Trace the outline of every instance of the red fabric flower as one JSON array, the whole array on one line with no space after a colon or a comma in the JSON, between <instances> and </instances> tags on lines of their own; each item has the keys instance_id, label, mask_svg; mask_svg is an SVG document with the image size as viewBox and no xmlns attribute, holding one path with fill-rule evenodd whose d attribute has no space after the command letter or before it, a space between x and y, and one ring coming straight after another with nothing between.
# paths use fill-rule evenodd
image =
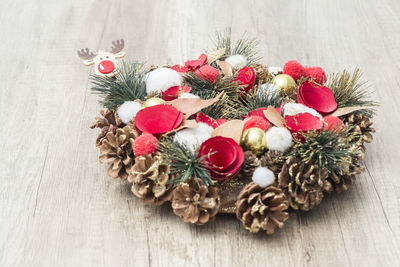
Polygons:
<instances>
[{"instance_id":1,"label":"red fabric flower","mask_svg":"<svg viewBox=\"0 0 400 267\"><path fill-rule=\"evenodd\" d=\"M199 58L196 60L189 60L185 62L185 66L190 70L188 71L194 71L198 69L207 63L207 55L203 54L201 54Z\"/></svg>"},{"instance_id":2,"label":"red fabric flower","mask_svg":"<svg viewBox=\"0 0 400 267\"><path fill-rule=\"evenodd\" d=\"M191 91L192 87L186 86L175 86L171 87L165 91L162 91L162 96L165 101L170 101L175 99L178 98L181 93L188 93Z\"/></svg>"},{"instance_id":3,"label":"red fabric flower","mask_svg":"<svg viewBox=\"0 0 400 267\"><path fill-rule=\"evenodd\" d=\"M306 132L312 130L317 130L321 129L322 125L322 122L319 117L317 117L309 113L299 113L293 116L285 116L285 120L286 126L290 131L295 132Z\"/></svg>"},{"instance_id":4,"label":"red fabric flower","mask_svg":"<svg viewBox=\"0 0 400 267\"><path fill-rule=\"evenodd\" d=\"M144 155L151 154L157 151L158 143L158 141L156 137L149 133L144 133L135 139L135 140L132 147L133 147L133 151L136 157Z\"/></svg>"},{"instance_id":5,"label":"red fabric flower","mask_svg":"<svg viewBox=\"0 0 400 267\"><path fill-rule=\"evenodd\" d=\"M179 65L175 65L170 68L180 73L187 73L189 71L188 67Z\"/></svg>"},{"instance_id":6,"label":"red fabric flower","mask_svg":"<svg viewBox=\"0 0 400 267\"><path fill-rule=\"evenodd\" d=\"M264 131L266 131L270 126L270 125L269 121L260 116L251 116L245 119L245 123L243 129L243 131L245 131L250 128L256 127L261 129Z\"/></svg>"},{"instance_id":7,"label":"red fabric flower","mask_svg":"<svg viewBox=\"0 0 400 267\"><path fill-rule=\"evenodd\" d=\"M135 118L135 126L139 132L147 132L155 135L169 132L178 127L182 122L184 118L182 113L174 107L166 104L161 104L159 105L151 106L143 109L138 112Z\"/></svg>"},{"instance_id":8,"label":"red fabric flower","mask_svg":"<svg viewBox=\"0 0 400 267\"><path fill-rule=\"evenodd\" d=\"M318 83L320 84L324 83L327 79L327 77L324 71L321 67L307 67L305 68L306 74L306 76L314 80Z\"/></svg>"},{"instance_id":9,"label":"red fabric flower","mask_svg":"<svg viewBox=\"0 0 400 267\"><path fill-rule=\"evenodd\" d=\"M217 78L218 78L220 74L218 70L217 69L213 67L208 65L204 65L194 72L198 75L204 79L206 79L212 83L214 83Z\"/></svg>"},{"instance_id":10,"label":"red fabric flower","mask_svg":"<svg viewBox=\"0 0 400 267\"><path fill-rule=\"evenodd\" d=\"M337 109L337 104L335 100L333 92L327 87L323 86L311 81L304 81L300 86L298 92L298 103L301 103L309 107L314 109L322 114L326 114L332 112Z\"/></svg>"},{"instance_id":11,"label":"red fabric flower","mask_svg":"<svg viewBox=\"0 0 400 267\"><path fill-rule=\"evenodd\" d=\"M338 117L332 116L325 116L323 120L323 127L324 129L329 131L333 131L336 133L341 132L343 129L344 131L345 126L342 120L341 121Z\"/></svg>"},{"instance_id":12,"label":"red fabric flower","mask_svg":"<svg viewBox=\"0 0 400 267\"><path fill-rule=\"evenodd\" d=\"M256 78L256 74L254 69L251 67L243 67L243 68L239 70L237 75L234 80L237 81L239 86L242 86L242 90L246 93L254 86Z\"/></svg>"},{"instance_id":13,"label":"red fabric flower","mask_svg":"<svg viewBox=\"0 0 400 267\"><path fill-rule=\"evenodd\" d=\"M214 129L221 125L222 124L228 120L224 119L218 119L216 120L203 113L199 112L201 113L197 113L195 121L199 123L199 122L204 123L214 128Z\"/></svg>"},{"instance_id":14,"label":"red fabric flower","mask_svg":"<svg viewBox=\"0 0 400 267\"><path fill-rule=\"evenodd\" d=\"M289 61L285 63L283 70L283 74L285 74L289 75L295 80L296 80L304 76L306 76L306 71L304 67L297 61Z\"/></svg>"},{"instance_id":15,"label":"red fabric flower","mask_svg":"<svg viewBox=\"0 0 400 267\"><path fill-rule=\"evenodd\" d=\"M239 170L244 160L244 153L242 149L233 139L219 136L208 139L200 146L198 157L203 158L203 161L210 173L210 175L213 180L222 181L228 180L234 177L234 176Z\"/></svg>"}]
</instances>

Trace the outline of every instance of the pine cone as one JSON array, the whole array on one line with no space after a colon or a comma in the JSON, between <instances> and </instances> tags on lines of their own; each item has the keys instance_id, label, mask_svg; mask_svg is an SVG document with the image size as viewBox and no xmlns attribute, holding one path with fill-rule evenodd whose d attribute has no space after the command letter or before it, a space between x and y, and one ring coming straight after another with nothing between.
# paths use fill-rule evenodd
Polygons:
<instances>
[{"instance_id":1,"label":"pine cone","mask_svg":"<svg viewBox=\"0 0 400 267\"><path fill-rule=\"evenodd\" d=\"M348 190L349 187L354 184L354 183L356 179L356 175L359 174L364 171L364 167L362 165L360 160L356 159L354 159L351 164L348 164L344 169L341 175L336 172L329 173L328 180L326 180L330 183L330 187L327 187L324 191L330 193L334 191L338 193Z\"/></svg>"},{"instance_id":2,"label":"pine cone","mask_svg":"<svg viewBox=\"0 0 400 267\"><path fill-rule=\"evenodd\" d=\"M257 167L260 166L260 163L257 157L251 151L247 151L245 152L244 153L244 160L243 162L240 170L238 176L241 180L246 180L251 179L254 172Z\"/></svg>"},{"instance_id":3,"label":"pine cone","mask_svg":"<svg viewBox=\"0 0 400 267\"><path fill-rule=\"evenodd\" d=\"M277 175L278 175L284 163L283 153L278 151L268 150L269 151L265 152L263 156L261 157L260 162L262 167L267 167Z\"/></svg>"},{"instance_id":4,"label":"pine cone","mask_svg":"<svg viewBox=\"0 0 400 267\"><path fill-rule=\"evenodd\" d=\"M241 221L246 229L253 233L255 233L261 230L265 230L268 235L274 233L276 227L282 228L284 223L288 218L288 212L286 212L289 206L287 198L281 189L272 185L267 187L263 188L253 182L251 182L242 190L238 197L236 204L237 209L236 214L237 218Z\"/></svg>"},{"instance_id":5,"label":"pine cone","mask_svg":"<svg viewBox=\"0 0 400 267\"><path fill-rule=\"evenodd\" d=\"M127 179L129 173L133 165L134 153L133 155L132 146L134 141L137 136L137 132L128 126L123 127L125 128L118 128L115 133L109 132L106 135L106 139L103 140L100 147L100 154L99 159L101 163L112 163L108 170L108 175L114 178L120 177L123 180Z\"/></svg>"},{"instance_id":6,"label":"pine cone","mask_svg":"<svg viewBox=\"0 0 400 267\"><path fill-rule=\"evenodd\" d=\"M308 211L321 202L323 197L323 190L331 186L327 179L328 171L325 169L319 169L317 165L312 164L312 162L306 163L294 157L288 158L283 166L281 171L278 176L278 184L284 191L289 201L290 205L294 210L299 210Z\"/></svg>"},{"instance_id":7,"label":"pine cone","mask_svg":"<svg viewBox=\"0 0 400 267\"><path fill-rule=\"evenodd\" d=\"M255 70L256 75L256 79L255 84L264 83L265 83L270 80L273 76L269 73L268 68L268 67L262 64L254 64L250 66Z\"/></svg>"},{"instance_id":8,"label":"pine cone","mask_svg":"<svg viewBox=\"0 0 400 267\"><path fill-rule=\"evenodd\" d=\"M192 178L183 183L179 184L173 191L172 206L174 213L180 217L185 222L201 225L214 220L220 205L220 198L218 192L218 188L215 186L205 186L202 180L198 179L198 182Z\"/></svg>"},{"instance_id":9,"label":"pine cone","mask_svg":"<svg viewBox=\"0 0 400 267\"><path fill-rule=\"evenodd\" d=\"M168 183L169 179L169 166L162 163L162 159L160 155L146 155L144 156L140 156L135 158L135 163L129 176L128 177L128 181L133 183L132 188L132 192L140 199L145 202L151 202L157 205L163 205L166 201L170 201L172 196L172 183Z\"/></svg>"},{"instance_id":10,"label":"pine cone","mask_svg":"<svg viewBox=\"0 0 400 267\"><path fill-rule=\"evenodd\" d=\"M101 116L97 117L96 116L96 120L90 127L91 129L98 128L101 130L96 140L96 146L100 146L102 141L105 139L107 133L111 131L114 135L117 129L119 128L124 124L115 112L110 110L101 110L100 112Z\"/></svg>"},{"instance_id":11,"label":"pine cone","mask_svg":"<svg viewBox=\"0 0 400 267\"><path fill-rule=\"evenodd\" d=\"M375 131L375 130L372 126L373 122L366 116L360 113L354 114L356 113L352 113L345 116L343 120L346 126L351 125L355 125L355 126L352 131L361 133L363 142L371 143L373 139L372 133L376 132Z\"/></svg>"}]
</instances>

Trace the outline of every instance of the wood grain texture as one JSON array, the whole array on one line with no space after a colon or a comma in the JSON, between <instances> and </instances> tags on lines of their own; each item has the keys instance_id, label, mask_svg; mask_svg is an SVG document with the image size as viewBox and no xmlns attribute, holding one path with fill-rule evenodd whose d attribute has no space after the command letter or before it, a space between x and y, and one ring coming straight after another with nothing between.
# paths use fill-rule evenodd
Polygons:
<instances>
[{"instance_id":1,"label":"wood grain texture","mask_svg":"<svg viewBox=\"0 0 400 267\"><path fill-rule=\"evenodd\" d=\"M0 5L0 56L2 60L0 67L0 139L0 266L377 266L398 266L400 262L400 148L398 137L400 133L399 109L400 89L400 2L395 0L343 0L333 1L311 0L251 1L121 0L114 1L98 0L41 1L1 0ZM329 72L360 67L376 92L375 96L382 104L375 121L377 131L374 142L369 146L365 163L367 170L347 193L327 197L313 212L293 214L284 228L272 237L249 234L233 216L220 215L215 222L200 228L185 224L167 208L140 203L132 194L128 185L106 176L106 166L99 164L94 132L88 128L100 109L96 97L89 92L88 69L76 57L76 50L85 47L95 49L111 47L111 40L125 38L127 57L155 64L183 63L185 59L197 57L203 48L209 45L209 34L230 25L236 37L245 32L261 40L260 50L266 65L281 65L288 60L296 59L307 65L322 66Z\"/></svg>"}]
</instances>

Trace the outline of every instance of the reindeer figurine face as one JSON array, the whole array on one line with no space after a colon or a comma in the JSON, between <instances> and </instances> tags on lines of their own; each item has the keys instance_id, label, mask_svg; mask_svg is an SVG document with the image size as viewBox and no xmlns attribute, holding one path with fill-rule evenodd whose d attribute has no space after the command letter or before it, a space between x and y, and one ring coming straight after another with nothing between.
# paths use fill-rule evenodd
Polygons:
<instances>
[{"instance_id":1,"label":"reindeer figurine face","mask_svg":"<svg viewBox=\"0 0 400 267\"><path fill-rule=\"evenodd\" d=\"M107 77L114 77L117 71L117 67L116 60L121 58L125 56L125 52L121 51L124 47L124 40L119 40L111 42L113 45L110 52L104 51L99 51L95 54L89 50L89 48L78 50L78 56L82 59L84 64L88 66L94 64L94 71L96 75Z\"/></svg>"}]
</instances>

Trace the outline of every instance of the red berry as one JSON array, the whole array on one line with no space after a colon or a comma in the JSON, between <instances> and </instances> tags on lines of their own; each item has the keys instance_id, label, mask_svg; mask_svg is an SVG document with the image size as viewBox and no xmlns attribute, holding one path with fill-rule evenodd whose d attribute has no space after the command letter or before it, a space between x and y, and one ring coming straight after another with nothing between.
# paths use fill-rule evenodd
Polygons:
<instances>
[{"instance_id":1,"label":"red berry","mask_svg":"<svg viewBox=\"0 0 400 267\"><path fill-rule=\"evenodd\" d=\"M269 128L270 124L267 120L260 116L254 115L255 116L251 116L245 119L245 123L243 128L243 132L244 131L250 128L256 127L261 129L264 131L265 131Z\"/></svg>"},{"instance_id":2,"label":"red berry","mask_svg":"<svg viewBox=\"0 0 400 267\"><path fill-rule=\"evenodd\" d=\"M320 84L324 83L327 79L327 77L324 71L321 67L307 67L306 69L305 67L307 77L308 77L315 80L316 82Z\"/></svg>"},{"instance_id":3,"label":"red berry","mask_svg":"<svg viewBox=\"0 0 400 267\"><path fill-rule=\"evenodd\" d=\"M135 155L136 156L140 156L149 154L153 153L157 151L158 143L158 139L151 134L146 132L136 138L133 144L133 151Z\"/></svg>"},{"instance_id":4,"label":"red berry","mask_svg":"<svg viewBox=\"0 0 400 267\"><path fill-rule=\"evenodd\" d=\"M295 80L297 80L302 77L305 76L306 76L306 71L304 67L297 61L289 61L285 63L283 70L283 74L286 74L290 76Z\"/></svg>"}]
</instances>

